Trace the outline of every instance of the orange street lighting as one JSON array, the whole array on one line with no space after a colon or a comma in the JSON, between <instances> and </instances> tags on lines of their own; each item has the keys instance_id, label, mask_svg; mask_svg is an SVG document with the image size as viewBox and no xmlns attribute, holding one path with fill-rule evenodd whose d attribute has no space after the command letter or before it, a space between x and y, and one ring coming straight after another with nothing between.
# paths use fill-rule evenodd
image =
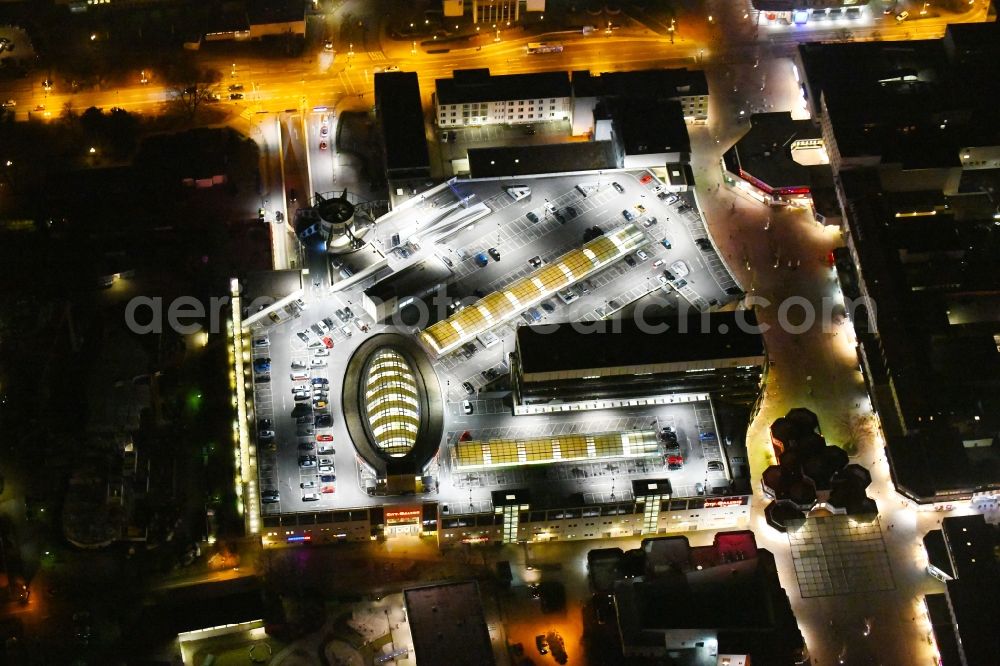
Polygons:
<instances>
[{"instance_id":1,"label":"orange street lighting","mask_svg":"<svg viewBox=\"0 0 1000 666\"><path fill-rule=\"evenodd\" d=\"M90 36L90 40L93 41L94 41L98 38L97 37L96 33L92 33Z\"/></svg>"},{"instance_id":2,"label":"orange street lighting","mask_svg":"<svg viewBox=\"0 0 1000 666\"><path fill-rule=\"evenodd\" d=\"M97 152L95 147L90 147L89 152L90 154L94 154Z\"/></svg>"}]
</instances>

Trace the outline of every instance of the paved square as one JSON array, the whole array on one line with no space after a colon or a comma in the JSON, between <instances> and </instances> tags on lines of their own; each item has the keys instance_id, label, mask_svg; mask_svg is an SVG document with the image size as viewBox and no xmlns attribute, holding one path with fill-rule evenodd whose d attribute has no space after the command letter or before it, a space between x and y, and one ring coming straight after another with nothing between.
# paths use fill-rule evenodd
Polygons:
<instances>
[{"instance_id":1,"label":"paved square","mask_svg":"<svg viewBox=\"0 0 1000 666\"><path fill-rule=\"evenodd\" d=\"M878 517L870 522L859 522L849 516L830 516L789 522L787 533L801 596L805 598L891 590L895 587Z\"/></svg>"}]
</instances>

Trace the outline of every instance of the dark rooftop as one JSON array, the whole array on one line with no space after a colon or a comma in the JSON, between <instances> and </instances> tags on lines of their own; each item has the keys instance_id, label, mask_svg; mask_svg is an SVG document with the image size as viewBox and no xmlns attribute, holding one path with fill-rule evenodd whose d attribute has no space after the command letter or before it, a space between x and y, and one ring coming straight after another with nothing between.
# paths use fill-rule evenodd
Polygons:
<instances>
[{"instance_id":1,"label":"dark rooftop","mask_svg":"<svg viewBox=\"0 0 1000 666\"><path fill-rule=\"evenodd\" d=\"M505 146L469 149L468 153L470 166L471 178L481 178L608 169L617 168L612 143L608 141L597 141L518 146Z\"/></svg>"},{"instance_id":2,"label":"dark rooftop","mask_svg":"<svg viewBox=\"0 0 1000 666\"><path fill-rule=\"evenodd\" d=\"M690 153L690 141L680 102L668 100L656 102L630 97L624 97L612 102L611 112L622 138L626 155L637 155L667 153Z\"/></svg>"},{"instance_id":3,"label":"dark rooftop","mask_svg":"<svg viewBox=\"0 0 1000 666\"><path fill-rule=\"evenodd\" d=\"M455 666L488 666L495 663L491 642L477 584L472 581L423 586L404 590L404 596L414 647L415 657L421 663Z\"/></svg>"},{"instance_id":4,"label":"dark rooftop","mask_svg":"<svg viewBox=\"0 0 1000 666\"><path fill-rule=\"evenodd\" d=\"M417 74L413 72L391 72L374 74L375 103L383 134L387 169L389 176L411 177L424 175L430 170L422 107Z\"/></svg>"},{"instance_id":5,"label":"dark rooftop","mask_svg":"<svg viewBox=\"0 0 1000 666\"><path fill-rule=\"evenodd\" d=\"M750 118L750 130L723 155L728 171L738 175L743 172L772 189L810 187L810 168L795 161L792 156L791 143L797 140L821 139L820 129L810 120L793 120L790 112L775 112L773 113L753 114Z\"/></svg>"},{"instance_id":6,"label":"dark rooftop","mask_svg":"<svg viewBox=\"0 0 1000 666\"><path fill-rule=\"evenodd\" d=\"M957 579L946 583L948 597L957 629L960 647L967 664L994 664L1000 651L1000 633L997 632L996 621L1000 614L1000 578L994 577L987 580L974 578L969 580Z\"/></svg>"},{"instance_id":7,"label":"dark rooftop","mask_svg":"<svg viewBox=\"0 0 1000 666\"><path fill-rule=\"evenodd\" d=\"M944 540L947 545L949 558L957 579L987 576L997 577L998 569L994 549L998 544L996 528L987 524L982 513L963 516L947 517L942 520L942 529Z\"/></svg>"},{"instance_id":8,"label":"dark rooftop","mask_svg":"<svg viewBox=\"0 0 1000 666\"><path fill-rule=\"evenodd\" d=\"M924 599L935 638L935 644L941 658L941 666L961 666L961 660L952 618L945 593L924 595Z\"/></svg>"},{"instance_id":9,"label":"dark rooftop","mask_svg":"<svg viewBox=\"0 0 1000 666\"><path fill-rule=\"evenodd\" d=\"M438 104L456 104L514 100L571 97L571 90L568 72L548 72L500 75L491 75L488 68L477 69L455 70L452 78L437 79L435 83Z\"/></svg>"},{"instance_id":10,"label":"dark rooftop","mask_svg":"<svg viewBox=\"0 0 1000 666\"><path fill-rule=\"evenodd\" d=\"M703 71L682 69L656 69L622 72L606 72L594 76L588 71L573 71L572 76L573 93L575 97L609 97L614 96L633 97L638 93L663 99L673 99L681 96L700 95L708 95L707 80Z\"/></svg>"},{"instance_id":11,"label":"dark rooftop","mask_svg":"<svg viewBox=\"0 0 1000 666\"><path fill-rule=\"evenodd\" d=\"M584 329L571 325L522 326L517 329L517 347L523 373L548 372L560 370L577 370L596 367L613 367L676 363L693 363L718 360L763 357L765 353L762 335L748 331L756 326L756 317L752 311L714 312L703 318L695 317L688 320L652 321L640 323L630 320L613 320L599 330ZM662 332L652 332L656 327L665 328Z\"/></svg>"},{"instance_id":12,"label":"dark rooftop","mask_svg":"<svg viewBox=\"0 0 1000 666\"><path fill-rule=\"evenodd\" d=\"M900 163L905 168L958 167L960 147L994 145L1000 140L1000 82L994 73L1000 28L995 22L989 24L948 26L946 39L842 44L803 43L799 49L814 106L824 100L842 156L880 156L883 163Z\"/></svg>"},{"instance_id":13,"label":"dark rooftop","mask_svg":"<svg viewBox=\"0 0 1000 666\"><path fill-rule=\"evenodd\" d=\"M304 0L251 0L247 5L247 15L251 24L256 25L275 23L283 23L299 21L305 21L305 12L306 4Z\"/></svg>"}]
</instances>

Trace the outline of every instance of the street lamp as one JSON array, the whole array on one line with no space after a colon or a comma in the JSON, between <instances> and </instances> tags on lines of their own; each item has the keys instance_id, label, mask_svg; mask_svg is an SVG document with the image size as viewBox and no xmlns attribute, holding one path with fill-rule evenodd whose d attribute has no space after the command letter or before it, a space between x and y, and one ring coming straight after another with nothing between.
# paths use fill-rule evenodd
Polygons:
<instances>
[{"instance_id":1,"label":"street lamp","mask_svg":"<svg viewBox=\"0 0 1000 666\"><path fill-rule=\"evenodd\" d=\"M920 10L920 15L926 15L928 11L929 2L924 2L923 5L921 12Z\"/></svg>"}]
</instances>

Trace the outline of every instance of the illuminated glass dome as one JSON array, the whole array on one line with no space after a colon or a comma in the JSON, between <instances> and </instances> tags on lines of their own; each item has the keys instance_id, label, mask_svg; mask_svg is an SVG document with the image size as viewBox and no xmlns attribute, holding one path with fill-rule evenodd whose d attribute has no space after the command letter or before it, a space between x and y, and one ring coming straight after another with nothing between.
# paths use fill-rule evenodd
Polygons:
<instances>
[{"instance_id":1,"label":"illuminated glass dome","mask_svg":"<svg viewBox=\"0 0 1000 666\"><path fill-rule=\"evenodd\" d=\"M420 411L416 380L411 366L400 353L388 348L383 348L372 355L363 380L364 392L363 406L367 417L369 430L378 448L391 457L405 456L415 444L420 423Z\"/></svg>"}]
</instances>

